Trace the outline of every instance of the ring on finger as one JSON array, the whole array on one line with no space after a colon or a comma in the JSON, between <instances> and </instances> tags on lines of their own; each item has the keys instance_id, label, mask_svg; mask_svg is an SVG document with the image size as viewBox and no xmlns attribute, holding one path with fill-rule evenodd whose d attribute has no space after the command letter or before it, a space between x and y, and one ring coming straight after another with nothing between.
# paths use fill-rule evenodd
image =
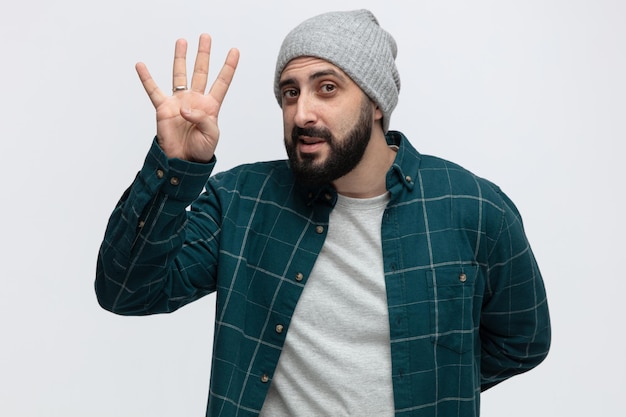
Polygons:
<instances>
[{"instance_id":1,"label":"ring on finger","mask_svg":"<svg viewBox=\"0 0 626 417\"><path fill-rule=\"evenodd\" d=\"M186 91L188 89L186 85L184 86L175 86L172 90L173 92Z\"/></svg>"}]
</instances>

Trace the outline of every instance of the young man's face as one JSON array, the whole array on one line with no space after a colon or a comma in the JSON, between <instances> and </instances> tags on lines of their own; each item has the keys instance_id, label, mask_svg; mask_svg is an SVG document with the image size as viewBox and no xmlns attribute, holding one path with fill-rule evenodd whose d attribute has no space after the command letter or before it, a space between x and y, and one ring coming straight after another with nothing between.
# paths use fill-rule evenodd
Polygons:
<instances>
[{"instance_id":1,"label":"young man's face","mask_svg":"<svg viewBox=\"0 0 626 417\"><path fill-rule=\"evenodd\" d=\"M292 169L296 177L300 182L308 184L322 184L331 182L345 175L354 169L361 160L369 142L375 117L380 119L380 114L373 103L351 79L339 68L321 59L310 57L301 57L290 61L282 72L279 83L282 99L285 145Z\"/></svg>"}]
</instances>

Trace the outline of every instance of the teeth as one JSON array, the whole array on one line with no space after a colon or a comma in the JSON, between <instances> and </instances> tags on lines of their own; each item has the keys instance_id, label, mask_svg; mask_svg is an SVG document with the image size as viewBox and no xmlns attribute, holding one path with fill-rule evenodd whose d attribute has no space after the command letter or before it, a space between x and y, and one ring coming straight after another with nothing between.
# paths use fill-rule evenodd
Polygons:
<instances>
[{"instance_id":1,"label":"teeth","mask_svg":"<svg viewBox=\"0 0 626 417\"><path fill-rule=\"evenodd\" d=\"M301 142L305 144L312 144L321 143L325 141L318 139L300 139Z\"/></svg>"}]
</instances>

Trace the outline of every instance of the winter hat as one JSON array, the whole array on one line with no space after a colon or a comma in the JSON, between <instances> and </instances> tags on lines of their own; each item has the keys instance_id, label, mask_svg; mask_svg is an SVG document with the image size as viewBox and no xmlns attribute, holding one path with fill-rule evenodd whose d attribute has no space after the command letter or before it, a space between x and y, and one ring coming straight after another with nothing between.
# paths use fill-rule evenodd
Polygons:
<instances>
[{"instance_id":1,"label":"winter hat","mask_svg":"<svg viewBox=\"0 0 626 417\"><path fill-rule=\"evenodd\" d=\"M376 18L369 10L361 10L325 13L306 20L289 32L282 44L277 60L274 83L274 91L280 106L282 102L281 93L278 86L281 74L288 62L297 57L308 56L316 57L327 61L342 69L364 92L372 100L378 105L383 114L382 123L384 132L388 132L390 116L397 103L400 86L400 79L395 63L397 48L395 41L391 35L380 27Z\"/></svg>"}]
</instances>

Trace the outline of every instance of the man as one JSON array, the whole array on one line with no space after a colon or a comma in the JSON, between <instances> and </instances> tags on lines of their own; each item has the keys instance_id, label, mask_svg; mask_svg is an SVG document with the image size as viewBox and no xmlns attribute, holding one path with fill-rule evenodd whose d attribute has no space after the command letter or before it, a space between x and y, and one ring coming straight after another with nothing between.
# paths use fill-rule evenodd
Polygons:
<instances>
[{"instance_id":1,"label":"man","mask_svg":"<svg viewBox=\"0 0 626 417\"><path fill-rule=\"evenodd\" d=\"M390 117L397 103L400 81L395 64L396 44L368 10L326 13L305 21L286 36L278 56L274 88L282 112L288 161L252 163L210 177L218 138L217 117L238 63L238 51L231 50L210 92L205 96L211 38L202 35L189 89L185 70L186 42L176 42L172 96L159 89L142 63L136 68L157 113L157 134L142 169L112 214L98 258L96 290L101 306L117 314L138 315L169 312L216 290L217 300L208 416L478 416L480 392L539 364L546 356L551 336L544 285L514 204L495 185L450 162L418 153L402 133L389 130Z\"/></svg>"}]
</instances>

